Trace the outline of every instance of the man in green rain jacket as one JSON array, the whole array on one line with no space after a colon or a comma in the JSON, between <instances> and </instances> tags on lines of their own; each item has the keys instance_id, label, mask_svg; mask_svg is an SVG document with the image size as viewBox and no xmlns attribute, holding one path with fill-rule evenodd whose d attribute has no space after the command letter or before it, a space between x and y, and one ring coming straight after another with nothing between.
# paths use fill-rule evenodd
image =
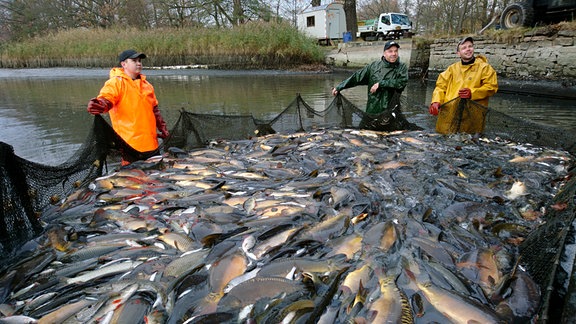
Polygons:
<instances>
[{"instance_id":1,"label":"man in green rain jacket","mask_svg":"<svg viewBox=\"0 0 576 324\"><path fill-rule=\"evenodd\" d=\"M367 85L368 89L366 111L369 114L380 114L388 109L392 109L394 107L389 107L392 96L396 93L401 93L407 84L408 80L408 69L406 64L400 62L398 53L399 45L396 41L389 41L385 44L382 59L373 62L356 72L348 78L332 89L332 94L335 96L342 90L360 85Z\"/></svg>"}]
</instances>

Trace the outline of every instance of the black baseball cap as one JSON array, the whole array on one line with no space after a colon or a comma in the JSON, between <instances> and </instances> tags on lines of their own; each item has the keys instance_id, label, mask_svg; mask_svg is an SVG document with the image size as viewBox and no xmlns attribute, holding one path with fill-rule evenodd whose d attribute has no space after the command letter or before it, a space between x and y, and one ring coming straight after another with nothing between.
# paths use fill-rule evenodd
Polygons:
<instances>
[{"instance_id":1,"label":"black baseball cap","mask_svg":"<svg viewBox=\"0 0 576 324\"><path fill-rule=\"evenodd\" d=\"M393 46L397 46L395 47L400 48L400 45L396 42L392 40L391 40L387 42L386 42L384 46L384 51L388 49Z\"/></svg>"},{"instance_id":2,"label":"black baseball cap","mask_svg":"<svg viewBox=\"0 0 576 324\"><path fill-rule=\"evenodd\" d=\"M472 37L469 36L464 38L457 44L457 46L456 52L460 51L459 50L459 46L466 42L466 41L470 41L470 42L474 43L474 41Z\"/></svg>"},{"instance_id":3,"label":"black baseball cap","mask_svg":"<svg viewBox=\"0 0 576 324\"><path fill-rule=\"evenodd\" d=\"M146 57L146 55L144 53L138 52L132 49L129 49L124 51L118 56L119 62L122 62L126 60L127 59L134 59L140 57L138 58L145 59Z\"/></svg>"}]
</instances>

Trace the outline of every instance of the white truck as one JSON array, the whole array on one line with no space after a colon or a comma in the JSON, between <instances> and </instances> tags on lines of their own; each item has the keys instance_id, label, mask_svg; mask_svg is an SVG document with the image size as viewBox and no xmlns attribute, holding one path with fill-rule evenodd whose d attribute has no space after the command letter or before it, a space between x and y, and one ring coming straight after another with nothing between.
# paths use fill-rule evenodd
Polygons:
<instances>
[{"instance_id":1,"label":"white truck","mask_svg":"<svg viewBox=\"0 0 576 324\"><path fill-rule=\"evenodd\" d=\"M361 38L364 40L375 40L398 39L406 33L410 33L412 24L407 15L399 13L383 13L376 19L363 20L358 22L358 27L357 38Z\"/></svg>"}]
</instances>

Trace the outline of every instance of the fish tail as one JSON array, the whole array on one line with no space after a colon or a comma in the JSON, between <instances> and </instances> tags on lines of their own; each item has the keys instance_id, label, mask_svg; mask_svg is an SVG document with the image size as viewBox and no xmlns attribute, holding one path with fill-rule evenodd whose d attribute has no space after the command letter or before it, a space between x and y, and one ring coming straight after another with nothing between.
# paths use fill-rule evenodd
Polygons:
<instances>
[{"instance_id":1,"label":"fish tail","mask_svg":"<svg viewBox=\"0 0 576 324\"><path fill-rule=\"evenodd\" d=\"M402 313L401 318L401 323L404 324L412 324L414 323L414 319L413 314L409 300L407 296L404 291L400 290L399 291L401 298Z\"/></svg>"}]
</instances>

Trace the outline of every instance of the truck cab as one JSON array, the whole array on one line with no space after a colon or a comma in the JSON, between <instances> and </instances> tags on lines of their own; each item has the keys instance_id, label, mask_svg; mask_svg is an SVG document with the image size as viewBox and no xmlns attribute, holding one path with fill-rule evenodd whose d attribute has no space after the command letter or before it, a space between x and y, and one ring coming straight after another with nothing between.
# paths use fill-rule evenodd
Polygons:
<instances>
[{"instance_id":1,"label":"truck cab","mask_svg":"<svg viewBox=\"0 0 576 324\"><path fill-rule=\"evenodd\" d=\"M574 20L576 17L576 0L523 0L521 1L516 1L508 5L502 12L500 19L500 28L507 29L524 26L528 27L532 26L536 23L552 23L564 20Z\"/></svg>"},{"instance_id":2,"label":"truck cab","mask_svg":"<svg viewBox=\"0 0 576 324\"><path fill-rule=\"evenodd\" d=\"M406 33L410 32L412 24L407 15L399 13L382 13L377 19L363 20L358 23L358 32L357 37L361 38L364 40L375 40L398 39Z\"/></svg>"}]
</instances>

